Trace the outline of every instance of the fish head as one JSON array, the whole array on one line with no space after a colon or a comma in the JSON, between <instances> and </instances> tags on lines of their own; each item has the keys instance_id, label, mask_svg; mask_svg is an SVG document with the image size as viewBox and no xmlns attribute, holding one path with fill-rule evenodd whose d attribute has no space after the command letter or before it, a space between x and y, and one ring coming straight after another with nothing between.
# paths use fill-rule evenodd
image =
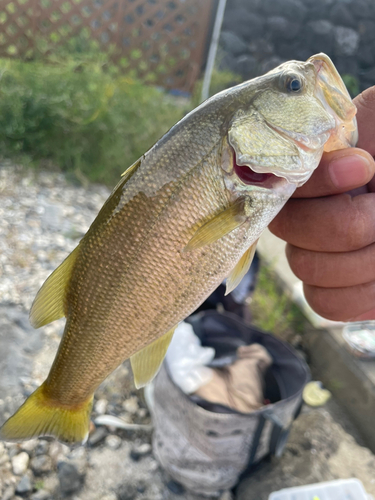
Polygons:
<instances>
[{"instance_id":1,"label":"fish head","mask_svg":"<svg viewBox=\"0 0 375 500\"><path fill-rule=\"evenodd\" d=\"M226 138L228 146L223 155L222 167L230 177L231 190L252 191L253 195L272 189L287 199L295 189L307 181L319 163L323 152L355 145L357 139L356 110L341 78L331 60L325 54L319 54L312 57L305 62L291 61L284 63L263 76L238 86L236 94L240 105L233 115Z\"/></svg>"}]
</instances>

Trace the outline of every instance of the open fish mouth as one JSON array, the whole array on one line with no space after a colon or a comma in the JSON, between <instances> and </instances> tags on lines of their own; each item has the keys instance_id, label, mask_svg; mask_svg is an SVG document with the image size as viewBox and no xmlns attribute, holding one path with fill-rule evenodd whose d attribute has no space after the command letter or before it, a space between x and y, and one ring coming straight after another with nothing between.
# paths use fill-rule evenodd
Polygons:
<instances>
[{"instance_id":1,"label":"open fish mouth","mask_svg":"<svg viewBox=\"0 0 375 500\"><path fill-rule=\"evenodd\" d=\"M257 172L247 165L238 165L235 153L233 150L233 169L238 178L246 185L256 185L268 188L272 188L274 183L281 178L271 173L261 173Z\"/></svg>"},{"instance_id":2,"label":"open fish mouth","mask_svg":"<svg viewBox=\"0 0 375 500\"><path fill-rule=\"evenodd\" d=\"M284 176L275 174L270 172L259 172L254 169L258 168L254 165L254 168L248 165L243 165L239 164L236 158L236 154L233 148L231 148L233 157L233 172L240 181L247 186L252 186L259 190L279 190L285 186L285 184L293 185L289 180L286 180Z\"/></svg>"},{"instance_id":3,"label":"open fish mouth","mask_svg":"<svg viewBox=\"0 0 375 500\"><path fill-rule=\"evenodd\" d=\"M324 145L330 137L330 132L326 132L312 137L302 134L288 131L279 127L268 125L271 128L283 138L293 143L295 147L295 155L285 162L284 168L280 165L276 168L272 168L268 165L264 164L256 158L243 158L241 154L237 155L234 147L232 145L233 155L233 169L238 178L245 184L267 189L273 189L279 186L281 181L298 186L307 181L320 158L322 154Z\"/></svg>"},{"instance_id":4,"label":"open fish mouth","mask_svg":"<svg viewBox=\"0 0 375 500\"><path fill-rule=\"evenodd\" d=\"M324 151L328 152L337 149L356 146L358 138L358 132L356 118L356 108L342 79L332 61L327 55L320 53L309 58L308 61L314 64L317 74L315 94L320 101L327 112L335 119L336 129L324 146Z\"/></svg>"}]
</instances>

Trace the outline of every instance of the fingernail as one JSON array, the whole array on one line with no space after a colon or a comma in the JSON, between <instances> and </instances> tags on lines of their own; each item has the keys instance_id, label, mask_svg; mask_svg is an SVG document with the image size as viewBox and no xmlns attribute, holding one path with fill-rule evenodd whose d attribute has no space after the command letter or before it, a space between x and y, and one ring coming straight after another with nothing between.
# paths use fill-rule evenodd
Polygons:
<instances>
[{"instance_id":1,"label":"fingernail","mask_svg":"<svg viewBox=\"0 0 375 500\"><path fill-rule=\"evenodd\" d=\"M361 186L368 182L370 175L370 171L371 167L369 161L362 155L355 154L342 157L331 161L328 168L331 179L334 185L338 188L350 188L356 186Z\"/></svg>"}]
</instances>

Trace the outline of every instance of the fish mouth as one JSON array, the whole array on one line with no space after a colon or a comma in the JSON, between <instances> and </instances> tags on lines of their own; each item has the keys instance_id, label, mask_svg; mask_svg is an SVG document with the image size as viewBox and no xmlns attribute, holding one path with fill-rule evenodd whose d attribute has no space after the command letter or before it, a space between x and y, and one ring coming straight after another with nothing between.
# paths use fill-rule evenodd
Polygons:
<instances>
[{"instance_id":1,"label":"fish mouth","mask_svg":"<svg viewBox=\"0 0 375 500\"><path fill-rule=\"evenodd\" d=\"M285 184L285 178L282 176L278 176L273 173L258 172L252 168L248 165L242 165L237 162L236 155L235 151L232 148L233 162L233 170L237 177L240 179L242 183L248 186L253 186L262 189L270 190L275 189L281 184Z\"/></svg>"},{"instance_id":2,"label":"fish mouth","mask_svg":"<svg viewBox=\"0 0 375 500\"><path fill-rule=\"evenodd\" d=\"M337 132L332 134L324 146L324 151L328 152L333 150L355 146L358 139L358 132L356 118L356 108L339 73L330 58L325 53L320 53L309 58L307 62L311 62L315 68L317 76L315 90L315 95L320 101L327 112L335 119L336 129Z\"/></svg>"},{"instance_id":3,"label":"fish mouth","mask_svg":"<svg viewBox=\"0 0 375 500\"><path fill-rule=\"evenodd\" d=\"M276 168L258 162L256 158L249 158L239 152L238 156L235 149L232 145L233 157L233 170L241 181L245 184L267 189L276 189L282 181L298 187L308 180L322 154L324 145L330 136L330 130L315 136L311 136L286 130L271 124L267 122L267 125L279 135L288 141L293 143L296 149L294 157L283 167L280 165Z\"/></svg>"}]
</instances>

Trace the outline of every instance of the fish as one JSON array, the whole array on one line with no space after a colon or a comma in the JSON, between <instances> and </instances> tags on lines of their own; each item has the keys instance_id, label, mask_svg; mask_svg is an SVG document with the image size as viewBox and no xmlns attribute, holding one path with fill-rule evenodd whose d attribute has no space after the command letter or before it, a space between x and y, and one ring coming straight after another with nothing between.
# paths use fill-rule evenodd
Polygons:
<instances>
[{"instance_id":1,"label":"fish","mask_svg":"<svg viewBox=\"0 0 375 500\"><path fill-rule=\"evenodd\" d=\"M136 388L141 388L154 378L160 367L177 325L190 314L226 279L226 293L232 292L249 268L260 235L298 187L308 180L324 152L355 145L357 140L356 109L344 84L332 61L324 54L318 54L305 61L289 61L261 76L221 92L207 100L177 123L148 151L126 170L89 229L78 245L45 282L36 296L30 312L31 325L38 328L64 316L66 320L64 333L51 369L45 381L1 427L0 438L4 440L22 440L47 435L68 443L83 442L87 439L94 393L103 380L126 359L130 358Z\"/></svg>"}]
</instances>

